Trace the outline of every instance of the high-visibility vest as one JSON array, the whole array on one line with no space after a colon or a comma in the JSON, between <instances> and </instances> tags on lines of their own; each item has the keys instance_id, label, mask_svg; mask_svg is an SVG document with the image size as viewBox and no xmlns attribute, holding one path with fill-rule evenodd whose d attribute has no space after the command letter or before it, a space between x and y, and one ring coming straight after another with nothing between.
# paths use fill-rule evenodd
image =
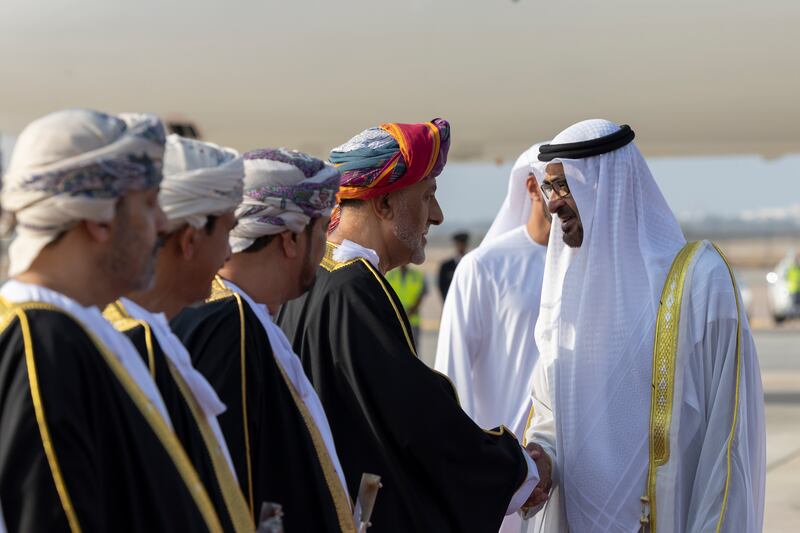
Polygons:
<instances>
[{"instance_id":1,"label":"high-visibility vest","mask_svg":"<svg viewBox=\"0 0 800 533\"><path fill-rule=\"evenodd\" d=\"M794 264L790 265L786 272L786 276L787 288L790 294L795 294L800 292L800 265Z\"/></svg>"},{"instance_id":2,"label":"high-visibility vest","mask_svg":"<svg viewBox=\"0 0 800 533\"><path fill-rule=\"evenodd\" d=\"M395 291L406 311L415 304L422 294L424 290L425 280L422 272L410 268L406 270L404 277L399 267L385 274L387 279ZM413 315L409 315L409 321L412 327L419 327L421 320L418 312Z\"/></svg>"}]
</instances>

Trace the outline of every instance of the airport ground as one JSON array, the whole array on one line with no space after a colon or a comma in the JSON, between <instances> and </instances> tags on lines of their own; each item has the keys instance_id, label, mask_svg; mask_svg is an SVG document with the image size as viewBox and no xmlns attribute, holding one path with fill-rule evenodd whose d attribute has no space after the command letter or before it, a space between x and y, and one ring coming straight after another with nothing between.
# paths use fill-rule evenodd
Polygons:
<instances>
[{"instance_id":1,"label":"airport ground","mask_svg":"<svg viewBox=\"0 0 800 533\"><path fill-rule=\"evenodd\" d=\"M760 361L766 408L767 448L766 505L764 532L772 533L793 533L800 530L800 433L800 321L787 322L777 327L771 320L768 309L766 275L769 270L767 265L780 259L780 255L772 254L767 258L747 259L747 255L737 262L737 277L751 289L753 296L750 320ZM430 286L430 294L422 308L423 325L419 349L420 355L426 363L432 364L435 357L439 318L441 313L441 300L433 284L438 263L448 254L446 249L430 249L429 259L424 266Z\"/></svg>"}]
</instances>

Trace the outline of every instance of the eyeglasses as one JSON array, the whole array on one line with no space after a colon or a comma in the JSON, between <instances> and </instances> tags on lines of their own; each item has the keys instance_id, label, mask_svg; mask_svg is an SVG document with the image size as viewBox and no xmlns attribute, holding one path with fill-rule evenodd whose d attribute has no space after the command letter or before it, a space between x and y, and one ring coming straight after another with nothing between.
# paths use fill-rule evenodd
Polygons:
<instances>
[{"instance_id":1,"label":"eyeglasses","mask_svg":"<svg viewBox=\"0 0 800 533\"><path fill-rule=\"evenodd\" d=\"M557 198L564 198L572 195L568 186L566 178L562 178L558 178L551 181L543 181L541 185L542 192L547 200L549 201L554 190Z\"/></svg>"}]
</instances>

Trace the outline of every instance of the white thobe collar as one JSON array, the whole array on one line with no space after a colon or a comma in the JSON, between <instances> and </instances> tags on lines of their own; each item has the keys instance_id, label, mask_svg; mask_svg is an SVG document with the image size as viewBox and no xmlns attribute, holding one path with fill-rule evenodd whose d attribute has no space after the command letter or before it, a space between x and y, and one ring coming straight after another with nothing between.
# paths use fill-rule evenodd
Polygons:
<instances>
[{"instance_id":1,"label":"white thobe collar","mask_svg":"<svg viewBox=\"0 0 800 533\"><path fill-rule=\"evenodd\" d=\"M380 270L379 265L379 257L376 251L349 240L344 239L340 244L336 246L333 252L333 259L338 262L345 262L357 258L364 258L370 262L374 267Z\"/></svg>"},{"instance_id":2,"label":"white thobe collar","mask_svg":"<svg viewBox=\"0 0 800 533\"><path fill-rule=\"evenodd\" d=\"M347 493L347 485L342 467L341 467L335 447L330 427L321 402L303 369L300 359L294 352L287 338L283 332L274 322L267 306L256 302L243 290L234 283L222 277L222 282L230 290L241 296L257 316L267 334L273 353L278 363L285 372L294 388L308 409L323 439L329 456L339 477L343 487Z\"/></svg>"},{"instance_id":3,"label":"white thobe collar","mask_svg":"<svg viewBox=\"0 0 800 533\"><path fill-rule=\"evenodd\" d=\"M171 421L165 405L156 385L142 359L132 342L123 334L117 331L103 316L100 310L95 306L84 307L72 298L42 286L25 283L13 279L6 282L0 290L0 295L10 301L17 303L32 301L51 304L66 312L79 322L82 326L95 335L120 362L129 375L138 386L150 403L154 405L168 426L172 428Z\"/></svg>"},{"instance_id":4,"label":"white thobe collar","mask_svg":"<svg viewBox=\"0 0 800 533\"><path fill-rule=\"evenodd\" d=\"M147 322L151 327L164 354L173 364L191 391L206 418L231 469L235 473L233 463L224 437L216 417L226 411L226 406L219 398L216 392L206 379L192 364L190 354L180 340L171 330L165 315L161 313L153 313L142 307L132 300L122 297L120 301L128 314L133 318Z\"/></svg>"}]
</instances>

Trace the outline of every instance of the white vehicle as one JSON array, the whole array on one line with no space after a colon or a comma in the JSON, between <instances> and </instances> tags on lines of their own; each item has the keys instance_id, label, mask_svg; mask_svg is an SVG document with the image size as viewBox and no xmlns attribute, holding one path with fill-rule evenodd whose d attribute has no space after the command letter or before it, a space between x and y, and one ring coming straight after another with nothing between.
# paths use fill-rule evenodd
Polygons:
<instances>
[{"instance_id":1,"label":"white vehicle","mask_svg":"<svg viewBox=\"0 0 800 533\"><path fill-rule=\"evenodd\" d=\"M790 265L795 261L796 255L794 251L790 251L778 264L773 271L767 274L768 289L767 293L770 312L774 320L778 324L789 318L800 318L800 299L789 293L787 279L787 271Z\"/></svg>"},{"instance_id":2,"label":"white vehicle","mask_svg":"<svg viewBox=\"0 0 800 533\"><path fill-rule=\"evenodd\" d=\"M741 297L741 303L744 310L749 319L752 315L753 296L752 291L747 283L737 275L736 278Z\"/></svg>"}]
</instances>

